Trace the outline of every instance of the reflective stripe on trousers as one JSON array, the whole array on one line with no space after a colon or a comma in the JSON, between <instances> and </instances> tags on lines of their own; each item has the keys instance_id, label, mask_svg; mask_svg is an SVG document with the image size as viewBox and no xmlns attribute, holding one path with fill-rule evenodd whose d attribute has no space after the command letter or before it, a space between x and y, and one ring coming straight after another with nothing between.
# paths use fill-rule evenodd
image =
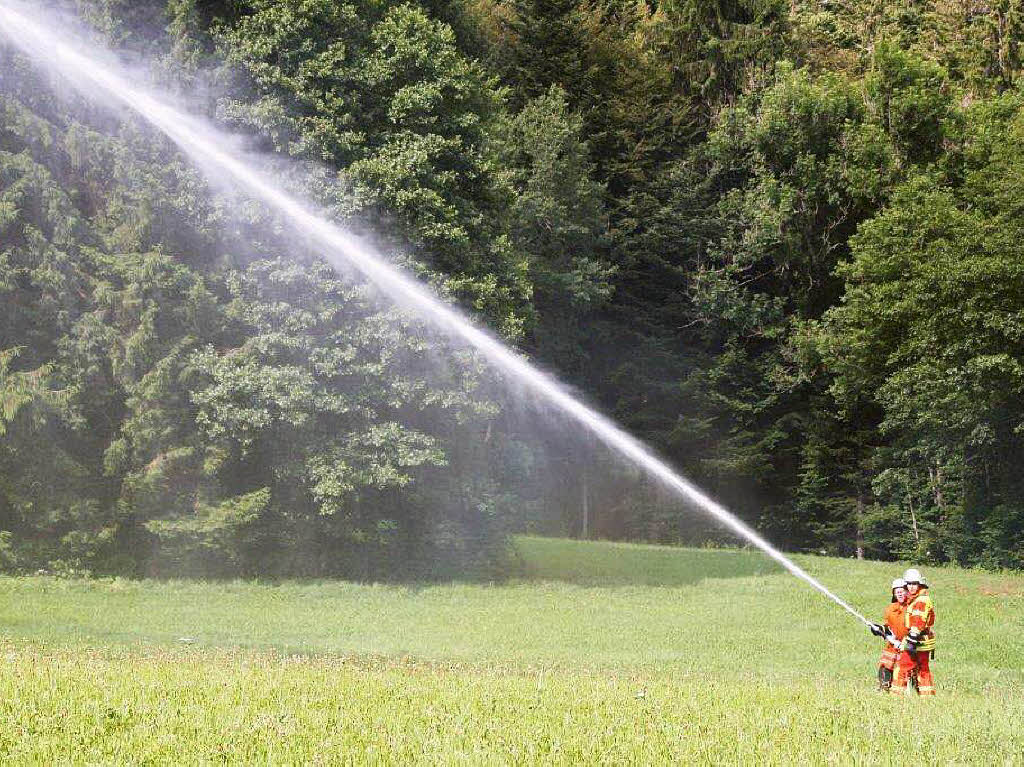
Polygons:
<instances>
[{"instance_id":1,"label":"reflective stripe on trousers","mask_svg":"<svg viewBox=\"0 0 1024 767\"><path fill-rule=\"evenodd\" d=\"M918 682L918 693L923 696L935 696L934 680L930 669L930 661L931 651L919 651L913 659L909 652L904 652L899 655L893 682L890 692L895 695L905 694L911 674L916 670Z\"/></svg>"},{"instance_id":2,"label":"reflective stripe on trousers","mask_svg":"<svg viewBox=\"0 0 1024 767\"><path fill-rule=\"evenodd\" d=\"M897 659L897 650L887 643L883 650L878 665L891 671L894 667Z\"/></svg>"}]
</instances>

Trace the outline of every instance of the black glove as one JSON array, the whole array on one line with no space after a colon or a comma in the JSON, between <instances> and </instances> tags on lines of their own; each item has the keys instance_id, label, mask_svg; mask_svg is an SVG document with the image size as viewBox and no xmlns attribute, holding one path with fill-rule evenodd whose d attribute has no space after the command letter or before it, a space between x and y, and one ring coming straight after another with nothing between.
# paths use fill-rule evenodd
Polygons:
<instances>
[{"instance_id":1,"label":"black glove","mask_svg":"<svg viewBox=\"0 0 1024 767\"><path fill-rule=\"evenodd\" d=\"M869 624L869 629L872 634L879 637L885 637L886 631L881 624L874 623Z\"/></svg>"},{"instance_id":2,"label":"black glove","mask_svg":"<svg viewBox=\"0 0 1024 767\"><path fill-rule=\"evenodd\" d=\"M908 636L906 640L905 649L906 651L912 659L916 659L918 643L918 640L912 638Z\"/></svg>"}]
</instances>

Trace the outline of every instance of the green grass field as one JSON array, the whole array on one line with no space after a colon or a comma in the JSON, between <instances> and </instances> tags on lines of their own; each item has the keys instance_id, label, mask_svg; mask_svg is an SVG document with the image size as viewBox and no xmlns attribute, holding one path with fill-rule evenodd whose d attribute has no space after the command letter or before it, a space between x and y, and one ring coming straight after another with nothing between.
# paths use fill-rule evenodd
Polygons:
<instances>
[{"instance_id":1,"label":"green grass field","mask_svg":"<svg viewBox=\"0 0 1024 767\"><path fill-rule=\"evenodd\" d=\"M515 541L529 576L515 582L393 586L333 582L223 583L0 578L0 763L361 763L508 764L531 763L933 763L1024 764L1024 576L929 568L938 615L937 699L893 699L874 692L874 668L881 645L856 621L758 553L521 538ZM870 616L881 616L897 565L799 556L799 564Z\"/></svg>"}]
</instances>

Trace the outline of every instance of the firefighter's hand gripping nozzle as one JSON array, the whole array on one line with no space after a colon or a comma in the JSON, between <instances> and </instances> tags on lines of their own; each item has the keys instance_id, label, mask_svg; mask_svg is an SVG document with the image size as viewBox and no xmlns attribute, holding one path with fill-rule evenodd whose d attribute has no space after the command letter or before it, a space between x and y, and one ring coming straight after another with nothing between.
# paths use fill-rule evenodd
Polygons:
<instances>
[{"instance_id":1,"label":"firefighter's hand gripping nozzle","mask_svg":"<svg viewBox=\"0 0 1024 767\"><path fill-rule=\"evenodd\" d=\"M895 636L889 626L876 623L869 623L868 627L871 634L885 639L890 644L894 646L897 650L901 649L901 642Z\"/></svg>"}]
</instances>

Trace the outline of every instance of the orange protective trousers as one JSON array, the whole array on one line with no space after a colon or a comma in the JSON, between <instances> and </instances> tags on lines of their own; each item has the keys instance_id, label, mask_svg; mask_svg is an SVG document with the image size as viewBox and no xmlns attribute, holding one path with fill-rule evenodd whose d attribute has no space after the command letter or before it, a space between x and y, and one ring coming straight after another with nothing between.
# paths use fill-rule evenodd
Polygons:
<instances>
[{"instance_id":1,"label":"orange protective trousers","mask_svg":"<svg viewBox=\"0 0 1024 767\"><path fill-rule=\"evenodd\" d=\"M925 651L917 652L915 657L911 657L910 653L903 651L898 657L892 686L890 690L892 694L905 694L912 673L916 670L918 683L918 691L920 695L925 696L935 695L934 680L929 666L931 651Z\"/></svg>"},{"instance_id":2,"label":"orange protective trousers","mask_svg":"<svg viewBox=\"0 0 1024 767\"><path fill-rule=\"evenodd\" d=\"M883 648L879 661L879 666L891 671L894 670L898 655L898 650L889 643L887 641Z\"/></svg>"}]
</instances>

